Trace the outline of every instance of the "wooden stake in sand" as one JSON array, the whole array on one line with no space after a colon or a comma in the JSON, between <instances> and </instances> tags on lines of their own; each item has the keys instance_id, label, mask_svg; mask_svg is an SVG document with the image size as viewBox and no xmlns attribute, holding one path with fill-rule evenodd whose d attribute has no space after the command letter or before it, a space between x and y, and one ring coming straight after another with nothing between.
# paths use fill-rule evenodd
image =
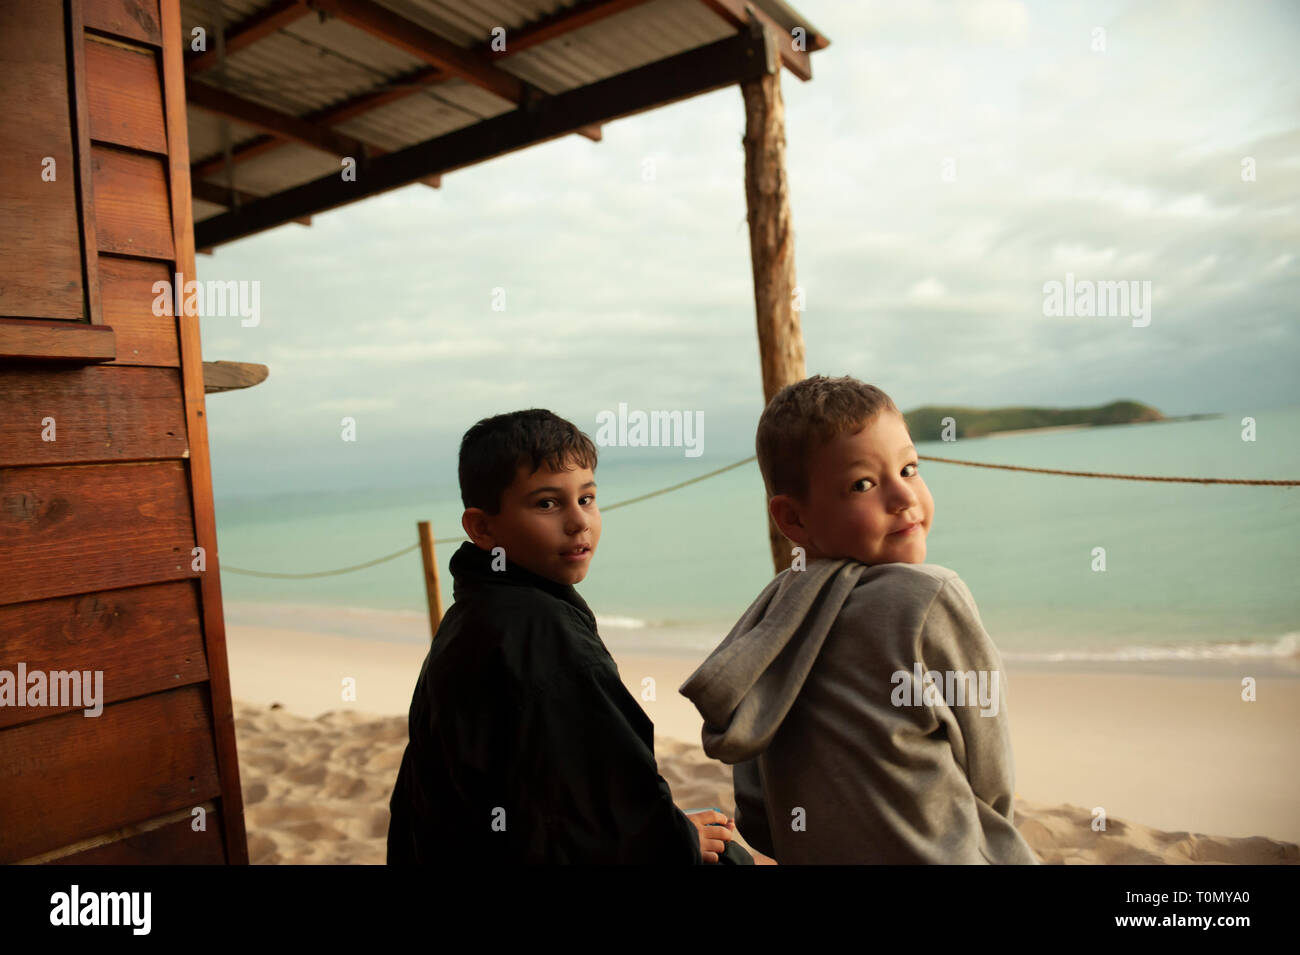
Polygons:
<instances>
[{"instance_id":1,"label":"wooden stake in sand","mask_svg":"<svg viewBox=\"0 0 1300 955\"><path fill-rule=\"evenodd\" d=\"M418 526L421 552L423 563L431 631L431 641L436 635L442 616L442 605L438 570L436 561L434 540L430 521L419 521Z\"/></svg>"},{"instance_id":2,"label":"wooden stake in sand","mask_svg":"<svg viewBox=\"0 0 1300 955\"><path fill-rule=\"evenodd\" d=\"M804 343L795 297L796 287L793 236L785 161L784 105L780 89L780 62L776 55L778 43L789 43L791 38L767 31L765 45L769 51L766 74L741 84L746 111L745 154L745 184L764 401L765 406L782 387L806 377ZM783 536L768 514L769 536L776 573L790 567L792 543ZM751 29L765 29L755 21L751 21Z\"/></svg>"}]
</instances>

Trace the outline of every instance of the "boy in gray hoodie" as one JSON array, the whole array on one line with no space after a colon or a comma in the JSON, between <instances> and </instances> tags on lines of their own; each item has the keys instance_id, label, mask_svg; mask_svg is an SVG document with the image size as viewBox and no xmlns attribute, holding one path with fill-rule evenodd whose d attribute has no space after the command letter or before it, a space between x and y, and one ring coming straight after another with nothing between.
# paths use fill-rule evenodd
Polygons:
<instances>
[{"instance_id":1,"label":"boy in gray hoodie","mask_svg":"<svg viewBox=\"0 0 1300 955\"><path fill-rule=\"evenodd\" d=\"M706 754L734 766L737 827L751 845L782 863L1038 863L1013 821L1014 771L1000 655L983 627L970 591L955 572L923 561L935 509L902 415L885 392L852 378L813 377L786 387L772 399L759 421L756 446L773 520L794 544L792 567L775 576L720 645L680 689L704 716L703 741Z\"/></svg>"}]
</instances>

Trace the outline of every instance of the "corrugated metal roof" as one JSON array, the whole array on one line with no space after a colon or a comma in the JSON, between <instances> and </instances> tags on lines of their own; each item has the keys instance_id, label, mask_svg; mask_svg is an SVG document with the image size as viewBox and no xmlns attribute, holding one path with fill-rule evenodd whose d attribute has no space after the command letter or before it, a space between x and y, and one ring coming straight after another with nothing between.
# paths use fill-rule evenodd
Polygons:
<instances>
[{"instance_id":1,"label":"corrugated metal roof","mask_svg":"<svg viewBox=\"0 0 1300 955\"><path fill-rule=\"evenodd\" d=\"M730 36L736 32L698 0L655 0L579 29L500 61L501 67L548 93L555 94L588 84Z\"/></svg>"},{"instance_id":2,"label":"corrugated metal roof","mask_svg":"<svg viewBox=\"0 0 1300 955\"><path fill-rule=\"evenodd\" d=\"M468 47L485 44L490 39L492 27L502 26L508 30L521 28L557 11L578 6L577 0L477 0L471 3L460 0L378 0L379 4L395 12L461 46Z\"/></svg>"},{"instance_id":3,"label":"corrugated metal roof","mask_svg":"<svg viewBox=\"0 0 1300 955\"><path fill-rule=\"evenodd\" d=\"M190 78L292 116L305 116L377 91L394 88L411 73L428 68L428 63L361 29L313 10L272 34L229 54L222 69L206 71ZM549 95L565 92L730 36L736 30L699 0L650 0L496 61L493 65ZM410 94L331 126L339 132L391 152L515 109L515 104L467 80L452 78L413 88ZM463 48L486 50L494 26L516 31L558 12L581 5L580 0L374 0L381 6ZM234 165L236 188L256 194L272 194L339 170L338 158L293 142ZM227 135L235 148L262 135L260 131L193 106L189 108L190 157L195 163L222 154ZM207 29L209 50L220 19L227 30L271 5L274 0L182 0L182 21L187 38L195 25ZM751 0L786 23L800 16L776 0ZM208 203L195 203L196 222L223 210ZM226 181L223 173L208 181Z\"/></svg>"},{"instance_id":4,"label":"corrugated metal roof","mask_svg":"<svg viewBox=\"0 0 1300 955\"><path fill-rule=\"evenodd\" d=\"M293 115L304 115L365 92L423 65L421 61L337 19L322 24L309 17L228 56L222 84L220 71L214 70L198 75L198 81L223 88L248 99Z\"/></svg>"},{"instance_id":5,"label":"corrugated metal roof","mask_svg":"<svg viewBox=\"0 0 1300 955\"><path fill-rule=\"evenodd\" d=\"M312 148L295 144L289 144L281 148L264 153L236 166L235 184L239 189L258 195L268 195L328 175L340 173L342 168L340 159ZM219 174L211 179L216 182L225 182Z\"/></svg>"},{"instance_id":6,"label":"corrugated metal roof","mask_svg":"<svg viewBox=\"0 0 1300 955\"><path fill-rule=\"evenodd\" d=\"M220 10L227 30L234 24L240 22L259 10L269 6L273 0L223 0L219 3L209 0L182 0L181 5L182 22L187 41L191 34L191 29L196 26L202 26L207 32L210 40L214 37L218 18L215 14Z\"/></svg>"},{"instance_id":7,"label":"corrugated metal roof","mask_svg":"<svg viewBox=\"0 0 1300 955\"><path fill-rule=\"evenodd\" d=\"M196 161L224 152L223 126L229 129L232 147L240 145L261 135L258 131L232 120L224 119L202 110L191 107L188 111L188 119L189 149L192 160Z\"/></svg>"},{"instance_id":8,"label":"corrugated metal roof","mask_svg":"<svg viewBox=\"0 0 1300 955\"><path fill-rule=\"evenodd\" d=\"M457 78L368 112L333 128L391 151L444 134L513 109L514 105Z\"/></svg>"}]
</instances>

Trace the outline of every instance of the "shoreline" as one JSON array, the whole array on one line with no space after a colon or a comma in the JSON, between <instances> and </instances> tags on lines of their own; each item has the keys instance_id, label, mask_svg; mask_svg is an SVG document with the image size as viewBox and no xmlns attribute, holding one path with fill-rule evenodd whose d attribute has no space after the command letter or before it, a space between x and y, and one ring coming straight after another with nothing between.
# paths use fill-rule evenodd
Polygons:
<instances>
[{"instance_id":1,"label":"shoreline","mask_svg":"<svg viewBox=\"0 0 1300 955\"><path fill-rule=\"evenodd\" d=\"M1054 672L1141 673L1175 676L1216 676L1249 667L1251 672L1278 678L1300 678L1300 632L1259 639L1200 643L1101 645L1057 651L1015 649L996 641L1007 668ZM316 634L373 645L428 648L431 638L427 608L414 610L280 603L231 602L225 605L226 627ZM701 661L724 638L734 624L734 619L667 623L637 620L628 626L626 617L596 616L602 640L616 657L621 654Z\"/></svg>"}]
</instances>

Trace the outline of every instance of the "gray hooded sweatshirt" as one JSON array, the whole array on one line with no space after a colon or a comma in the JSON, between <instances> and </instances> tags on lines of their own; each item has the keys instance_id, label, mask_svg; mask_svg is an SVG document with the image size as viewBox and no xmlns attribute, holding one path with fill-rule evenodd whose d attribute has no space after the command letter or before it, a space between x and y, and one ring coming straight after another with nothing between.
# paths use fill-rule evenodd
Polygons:
<instances>
[{"instance_id":1,"label":"gray hooded sweatshirt","mask_svg":"<svg viewBox=\"0 0 1300 955\"><path fill-rule=\"evenodd\" d=\"M1014 771L1001 658L984 629L970 591L955 572L936 565L895 563L870 565L844 560L812 560L803 571L783 571L767 586L720 645L680 689L704 716L703 745L708 756L733 765L738 829L750 844L782 863L1037 863L1038 859L1013 824Z\"/></svg>"}]
</instances>

